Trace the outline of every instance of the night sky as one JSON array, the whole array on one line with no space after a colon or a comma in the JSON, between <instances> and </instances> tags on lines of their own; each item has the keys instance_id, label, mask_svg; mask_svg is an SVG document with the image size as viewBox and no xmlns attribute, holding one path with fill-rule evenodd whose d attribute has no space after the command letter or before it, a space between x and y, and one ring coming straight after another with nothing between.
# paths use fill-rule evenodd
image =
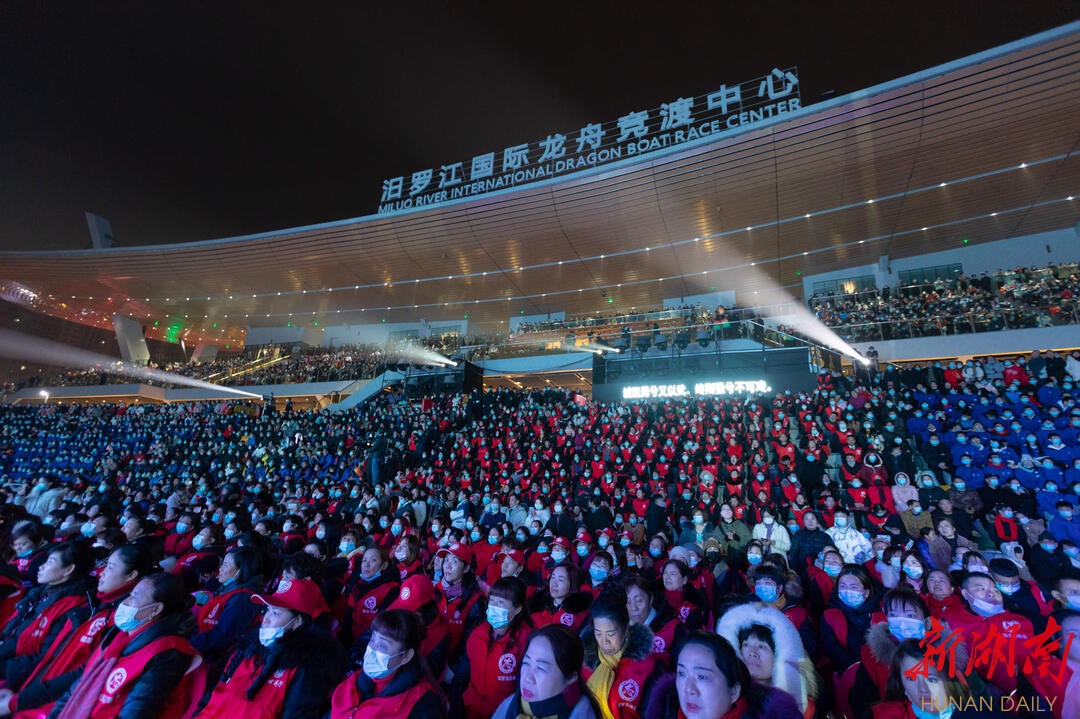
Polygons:
<instances>
[{"instance_id":1,"label":"night sky","mask_svg":"<svg viewBox=\"0 0 1080 719\"><path fill-rule=\"evenodd\" d=\"M816 103L826 91L845 94L1060 25L1080 17L1080 4L1071 1L963 2L742 3L512 2L497 3L413 2L65 2L10 0L0 5L0 249L79 249L89 246L84 210L108 217L120 246L212 239L365 215L375 211L382 180L567 131L766 74L773 67L798 66L804 104Z\"/></svg>"}]
</instances>

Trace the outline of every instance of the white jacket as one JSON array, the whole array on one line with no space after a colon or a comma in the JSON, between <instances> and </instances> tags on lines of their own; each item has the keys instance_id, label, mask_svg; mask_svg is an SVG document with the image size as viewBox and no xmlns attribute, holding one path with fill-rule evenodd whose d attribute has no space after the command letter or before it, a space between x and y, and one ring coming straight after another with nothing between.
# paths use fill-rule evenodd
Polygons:
<instances>
[{"instance_id":1,"label":"white jacket","mask_svg":"<svg viewBox=\"0 0 1080 719\"><path fill-rule=\"evenodd\" d=\"M858 531L850 527L839 528L834 526L826 531L841 554L845 563L860 563L872 555L872 543ZM857 558L860 553L864 554L862 558Z\"/></svg>"}]
</instances>

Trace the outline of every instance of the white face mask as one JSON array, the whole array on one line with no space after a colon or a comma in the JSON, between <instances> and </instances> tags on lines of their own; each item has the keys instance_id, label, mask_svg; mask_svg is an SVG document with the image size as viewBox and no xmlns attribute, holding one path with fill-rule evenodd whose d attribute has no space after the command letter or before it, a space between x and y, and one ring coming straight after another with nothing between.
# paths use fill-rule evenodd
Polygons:
<instances>
[{"instance_id":1,"label":"white face mask","mask_svg":"<svg viewBox=\"0 0 1080 719\"><path fill-rule=\"evenodd\" d=\"M264 647L268 647L285 635L286 628L293 622L291 621L283 626L271 628L263 627L259 627L259 641Z\"/></svg>"},{"instance_id":2,"label":"white face mask","mask_svg":"<svg viewBox=\"0 0 1080 719\"><path fill-rule=\"evenodd\" d=\"M405 653L404 651L394 655L385 654L374 649L369 645L366 650L363 660L363 671L370 678L374 680L381 679L387 676L391 673L389 666L390 661L395 657Z\"/></svg>"}]
</instances>

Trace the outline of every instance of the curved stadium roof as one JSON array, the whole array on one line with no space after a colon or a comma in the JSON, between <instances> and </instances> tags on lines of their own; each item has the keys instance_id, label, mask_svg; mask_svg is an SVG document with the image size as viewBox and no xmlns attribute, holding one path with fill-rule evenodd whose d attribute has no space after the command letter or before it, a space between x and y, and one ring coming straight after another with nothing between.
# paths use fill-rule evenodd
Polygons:
<instances>
[{"instance_id":1,"label":"curved stadium roof","mask_svg":"<svg viewBox=\"0 0 1080 719\"><path fill-rule=\"evenodd\" d=\"M85 251L0 253L0 282L33 293L41 310L87 323L109 326L115 312L162 324L148 336L162 336L177 320L199 338L241 343L245 327L317 320L326 324L442 320L467 316L481 327L518 313L577 312L658 305L662 299L724 289L752 290L763 278L746 276L745 266L755 262L768 280L801 292L801 276L958 246L965 238L974 244L1074 226L1080 216L1080 170L1080 22L1050 32L701 142L507 191L390 215L378 215L251 236L175 245Z\"/></svg>"}]
</instances>

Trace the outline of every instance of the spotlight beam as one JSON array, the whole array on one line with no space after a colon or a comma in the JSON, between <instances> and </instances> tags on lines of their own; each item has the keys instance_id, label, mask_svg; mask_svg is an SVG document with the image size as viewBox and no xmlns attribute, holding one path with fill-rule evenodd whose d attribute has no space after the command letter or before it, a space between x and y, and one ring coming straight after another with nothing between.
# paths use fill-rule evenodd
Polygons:
<instances>
[{"instance_id":1,"label":"spotlight beam","mask_svg":"<svg viewBox=\"0 0 1080 719\"><path fill-rule=\"evenodd\" d=\"M60 343L0 328L0 355L16 359L68 368L91 369L110 374L216 391L222 391L240 396L261 399L261 395L184 376L179 374L143 367L85 350L64 345Z\"/></svg>"}]
</instances>

